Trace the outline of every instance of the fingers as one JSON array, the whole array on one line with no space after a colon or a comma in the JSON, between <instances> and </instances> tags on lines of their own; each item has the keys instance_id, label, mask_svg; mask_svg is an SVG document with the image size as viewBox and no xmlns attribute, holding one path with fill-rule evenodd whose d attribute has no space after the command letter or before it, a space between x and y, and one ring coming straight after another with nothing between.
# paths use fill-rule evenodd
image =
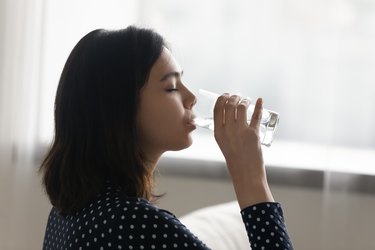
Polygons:
<instances>
[{"instance_id":1,"label":"fingers","mask_svg":"<svg viewBox=\"0 0 375 250\"><path fill-rule=\"evenodd\" d=\"M257 131L259 130L262 114L263 105L263 101L262 98L258 98L256 102L255 109L254 107L254 112L253 112L250 124L250 127L252 127Z\"/></svg>"},{"instance_id":2,"label":"fingers","mask_svg":"<svg viewBox=\"0 0 375 250\"><path fill-rule=\"evenodd\" d=\"M214 121L215 131L216 131L218 127L222 127L223 126L225 121L224 119L225 105L229 97L229 94L222 94L217 100L215 104L214 111Z\"/></svg>"},{"instance_id":3,"label":"fingers","mask_svg":"<svg viewBox=\"0 0 375 250\"><path fill-rule=\"evenodd\" d=\"M215 130L219 127L217 126L223 127L226 123L227 127L233 124L243 125L247 125L247 110L252 100L245 98L241 100L241 97L236 95L229 96L229 94L222 94L217 100L214 109L214 118ZM262 116L263 102L262 98L258 98L255 106L251 121L249 126L253 128L258 131L260 126Z\"/></svg>"},{"instance_id":4,"label":"fingers","mask_svg":"<svg viewBox=\"0 0 375 250\"><path fill-rule=\"evenodd\" d=\"M241 97L236 95L232 95L228 100L225 105L225 124L228 125L232 124L236 119L237 106L241 98Z\"/></svg>"},{"instance_id":5,"label":"fingers","mask_svg":"<svg viewBox=\"0 0 375 250\"><path fill-rule=\"evenodd\" d=\"M251 99L247 98L245 98L241 100L237 107L237 124L242 125L247 125L247 110L251 102Z\"/></svg>"},{"instance_id":6,"label":"fingers","mask_svg":"<svg viewBox=\"0 0 375 250\"><path fill-rule=\"evenodd\" d=\"M231 124L247 125L247 110L251 102L251 98L245 98L241 100L241 96L224 94L218 98L215 105L214 110L214 124L218 125Z\"/></svg>"}]
</instances>

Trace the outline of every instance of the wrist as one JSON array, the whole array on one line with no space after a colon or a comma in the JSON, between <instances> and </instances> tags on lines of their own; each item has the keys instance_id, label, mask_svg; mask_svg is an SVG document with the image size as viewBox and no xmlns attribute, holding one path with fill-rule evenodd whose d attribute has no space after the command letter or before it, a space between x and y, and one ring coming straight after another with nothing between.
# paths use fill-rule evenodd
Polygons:
<instances>
[{"instance_id":1,"label":"wrist","mask_svg":"<svg viewBox=\"0 0 375 250\"><path fill-rule=\"evenodd\" d=\"M235 183L234 187L238 202L241 209L243 209L249 206L264 202L273 202L275 201L272 194L267 181L264 177L264 179L258 179L253 181L249 181L244 185L236 185Z\"/></svg>"}]
</instances>

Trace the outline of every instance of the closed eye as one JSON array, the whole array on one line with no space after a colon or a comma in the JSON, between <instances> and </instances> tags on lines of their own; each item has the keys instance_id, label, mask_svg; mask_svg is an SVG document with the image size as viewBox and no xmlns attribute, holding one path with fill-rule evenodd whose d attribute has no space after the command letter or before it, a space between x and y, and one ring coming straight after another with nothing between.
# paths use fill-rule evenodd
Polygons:
<instances>
[{"instance_id":1,"label":"closed eye","mask_svg":"<svg viewBox=\"0 0 375 250\"><path fill-rule=\"evenodd\" d=\"M178 89L176 88L171 88L166 90L168 91L166 92L171 92L178 91Z\"/></svg>"}]
</instances>

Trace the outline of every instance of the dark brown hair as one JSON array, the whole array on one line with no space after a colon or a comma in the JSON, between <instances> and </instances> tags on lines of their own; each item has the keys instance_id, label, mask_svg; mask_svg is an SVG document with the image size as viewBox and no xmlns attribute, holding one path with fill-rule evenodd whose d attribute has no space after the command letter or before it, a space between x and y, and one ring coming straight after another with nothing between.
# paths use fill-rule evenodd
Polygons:
<instances>
[{"instance_id":1,"label":"dark brown hair","mask_svg":"<svg viewBox=\"0 0 375 250\"><path fill-rule=\"evenodd\" d=\"M64 67L57 90L55 102L55 134L53 143L40 168L43 178L43 183L52 205L56 207L61 213L70 214L85 206L90 200L103 191L107 181L113 185L120 188L125 195L141 197L148 199L152 198L152 189L153 181L152 170L146 168L141 150L137 142L137 131L136 120L140 90L147 80L152 66L160 55L165 45L163 38L154 31L131 26L125 29L112 31L104 30L94 30L83 37L73 49Z\"/></svg>"}]
</instances>

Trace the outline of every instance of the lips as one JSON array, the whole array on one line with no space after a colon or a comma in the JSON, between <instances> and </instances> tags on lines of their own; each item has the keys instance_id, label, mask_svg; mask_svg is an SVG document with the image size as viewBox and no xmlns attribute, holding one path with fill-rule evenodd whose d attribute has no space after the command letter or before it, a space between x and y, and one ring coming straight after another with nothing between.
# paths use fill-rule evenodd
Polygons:
<instances>
[{"instance_id":1,"label":"lips","mask_svg":"<svg viewBox=\"0 0 375 250\"><path fill-rule=\"evenodd\" d=\"M196 126L196 124L194 120L192 120L187 123L189 125Z\"/></svg>"},{"instance_id":2,"label":"lips","mask_svg":"<svg viewBox=\"0 0 375 250\"><path fill-rule=\"evenodd\" d=\"M196 117L193 113L190 117L189 122L193 124L195 124L195 119Z\"/></svg>"},{"instance_id":3,"label":"lips","mask_svg":"<svg viewBox=\"0 0 375 250\"><path fill-rule=\"evenodd\" d=\"M194 126L195 127L196 127L195 120L196 116L193 114L192 114L188 117L187 122L187 124L190 125Z\"/></svg>"}]
</instances>

